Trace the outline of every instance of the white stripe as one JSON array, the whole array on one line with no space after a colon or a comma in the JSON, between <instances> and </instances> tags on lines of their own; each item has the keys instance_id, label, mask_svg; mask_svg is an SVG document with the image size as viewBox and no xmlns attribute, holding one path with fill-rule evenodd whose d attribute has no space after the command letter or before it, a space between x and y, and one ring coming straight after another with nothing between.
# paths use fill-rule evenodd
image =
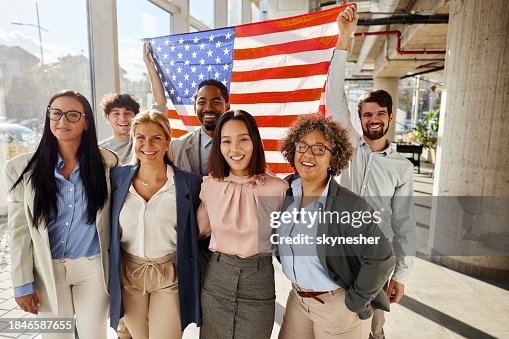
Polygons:
<instances>
[{"instance_id":1,"label":"white stripe","mask_svg":"<svg viewBox=\"0 0 509 339\"><path fill-rule=\"evenodd\" d=\"M290 31L271 33L248 37L236 37L234 43L234 50L241 49L261 47L269 45L280 44L296 41L304 40L328 36L337 36L339 32L336 21L335 22L315 26L302 28Z\"/></svg>"},{"instance_id":2,"label":"white stripe","mask_svg":"<svg viewBox=\"0 0 509 339\"><path fill-rule=\"evenodd\" d=\"M184 116L196 116L195 112L194 111L194 106L192 105L184 105L178 104L174 106L178 114Z\"/></svg>"},{"instance_id":3,"label":"white stripe","mask_svg":"<svg viewBox=\"0 0 509 339\"><path fill-rule=\"evenodd\" d=\"M313 64L321 62L328 62L331 60L334 48L332 48L325 50L317 50L301 52L289 54L276 55L246 60L234 60L233 71L239 72L244 71L253 71L253 70L288 66Z\"/></svg>"},{"instance_id":4,"label":"white stripe","mask_svg":"<svg viewBox=\"0 0 509 339\"><path fill-rule=\"evenodd\" d=\"M266 162L271 163L287 163L286 159L285 159L281 153L282 152L274 151L265 151Z\"/></svg>"},{"instance_id":5,"label":"white stripe","mask_svg":"<svg viewBox=\"0 0 509 339\"><path fill-rule=\"evenodd\" d=\"M315 89L317 88L322 89L324 85L327 75L315 75L306 77L298 78L276 79L272 79L249 82L232 82L230 85L230 93L238 93L245 94L249 93L268 92L294 91L297 89Z\"/></svg>"},{"instance_id":6,"label":"white stripe","mask_svg":"<svg viewBox=\"0 0 509 339\"><path fill-rule=\"evenodd\" d=\"M249 104L241 104L231 105L230 109L241 109L246 111L255 116L289 115L302 114L313 113L317 113L320 103L319 99L315 101L301 102L290 102L281 104L279 103L271 103Z\"/></svg>"},{"instance_id":7,"label":"white stripe","mask_svg":"<svg viewBox=\"0 0 509 339\"><path fill-rule=\"evenodd\" d=\"M277 140L281 139L286 136L286 134L288 130L288 128L284 128L262 127L263 128L259 128L260 134L262 139L266 139Z\"/></svg>"}]
</instances>

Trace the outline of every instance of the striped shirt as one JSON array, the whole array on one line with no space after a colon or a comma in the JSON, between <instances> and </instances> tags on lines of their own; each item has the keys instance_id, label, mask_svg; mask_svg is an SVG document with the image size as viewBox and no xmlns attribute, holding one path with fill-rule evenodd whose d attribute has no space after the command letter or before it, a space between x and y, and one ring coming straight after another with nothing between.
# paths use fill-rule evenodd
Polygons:
<instances>
[{"instance_id":1,"label":"striped shirt","mask_svg":"<svg viewBox=\"0 0 509 339\"><path fill-rule=\"evenodd\" d=\"M79 162L74 168L68 181L62 176L61 171L64 166L64 162L59 153L56 167L54 172L57 188L57 217L51 220L47 226L51 253L53 259L60 259L64 258L73 259L95 255L100 252L100 244L95 222L87 223L88 204L82 180L80 174L80 167ZM32 282L22 286L14 287L14 293L16 297L27 295L35 292L35 284Z\"/></svg>"}]
</instances>

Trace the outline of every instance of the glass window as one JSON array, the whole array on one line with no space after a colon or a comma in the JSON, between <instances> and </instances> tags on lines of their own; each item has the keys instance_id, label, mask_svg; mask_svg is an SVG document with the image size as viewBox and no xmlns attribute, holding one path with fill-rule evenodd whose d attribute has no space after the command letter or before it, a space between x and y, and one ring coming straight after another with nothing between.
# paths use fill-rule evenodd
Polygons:
<instances>
[{"instance_id":1,"label":"glass window","mask_svg":"<svg viewBox=\"0 0 509 339\"><path fill-rule=\"evenodd\" d=\"M214 17L215 13L215 0L189 0L189 11L190 15L205 25L211 28L215 28L215 21Z\"/></svg>"},{"instance_id":2,"label":"glass window","mask_svg":"<svg viewBox=\"0 0 509 339\"><path fill-rule=\"evenodd\" d=\"M7 160L18 154L33 150L37 146L44 122L45 108L51 96L62 89L73 89L83 93L90 101L91 97L91 78L87 21L87 0L49 0L45 1L17 0L13 6L2 6L2 20L0 20L0 168L4 168ZM0 216L6 207L6 186L4 176L0 176Z\"/></svg>"},{"instance_id":3,"label":"glass window","mask_svg":"<svg viewBox=\"0 0 509 339\"><path fill-rule=\"evenodd\" d=\"M228 26L233 26L240 25L242 22L242 1L238 0L228 0Z\"/></svg>"},{"instance_id":4,"label":"glass window","mask_svg":"<svg viewBox=\"0 0 509 339\"><path fill-rule=\"evenodd\" d=\"M148 76L145 65L143 61L143 43L140 39L171 34L172 30L172 15L161 8L147 1L123 0L117 0L118 49L120 72L120 89L122 93L128 93L135 96L138 100L142 109L150 108L153 101Z\"/></svg>"}]
</instances>

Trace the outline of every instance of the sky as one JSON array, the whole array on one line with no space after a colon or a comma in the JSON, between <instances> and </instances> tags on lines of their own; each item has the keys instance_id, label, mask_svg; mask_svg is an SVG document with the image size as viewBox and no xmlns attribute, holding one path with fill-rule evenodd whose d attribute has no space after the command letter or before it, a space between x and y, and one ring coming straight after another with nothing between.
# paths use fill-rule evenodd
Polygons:
<instances>
[{"instance_id":1,"label":"sky","mask_svg":"<svg viewBox=\"0 0 509 339\"><path fill-rule=\"evenodd\" d=\"M89 57L89 52L87 26L87 9L86 0L37 0L39 10L40 26L49 31L42 31L42 41L45 64L56 62L59 57L69 55L84 55ZM142 38L158 36L171 34L171 16L146 0L117 0L119 55L120 67L127 71L126 76L131 80L140 80L146 71L142 59ZM10 22L23 22L37 26L36 5L36 0L0 0L0 45L19 46L40 58L40 52L38 32L38 28L28 25L14 25ZM210 23L213 11L213 0L190 0L190 10L192 14L206 23Z\"/></svg>"}]
</instances>

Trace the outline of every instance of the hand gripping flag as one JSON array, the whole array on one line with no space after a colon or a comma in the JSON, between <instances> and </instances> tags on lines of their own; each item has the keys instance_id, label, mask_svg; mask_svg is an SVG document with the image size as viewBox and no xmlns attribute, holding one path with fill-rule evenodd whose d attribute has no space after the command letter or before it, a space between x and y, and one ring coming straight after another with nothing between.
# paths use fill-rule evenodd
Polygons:
<instances>
[{"instance_id":1,"label":"hand gripping flag","mask_svg":"<svg viewBox=\"0 0 509 339\"><path fill-rule=\"evenodd\" d=\"M208 79L214 79L222 82L229 88L231 109L242 109L252 114L256 119L264 145L267 163L274 173L288 173L293 172L279 151L279 141L285 134L288 128L300 114L323 112L324 108L322 101L329 64L337 39L338 30L336 19L338 15L346 6L341 6L328 10L287 18L206 31L150 38L145 39L148 43L167 96L175 107L167 112L172 128L172 137L178 137L201 126L193 109L194 101L192 97L201 81Z\"/></svg>"}]
</instances>

